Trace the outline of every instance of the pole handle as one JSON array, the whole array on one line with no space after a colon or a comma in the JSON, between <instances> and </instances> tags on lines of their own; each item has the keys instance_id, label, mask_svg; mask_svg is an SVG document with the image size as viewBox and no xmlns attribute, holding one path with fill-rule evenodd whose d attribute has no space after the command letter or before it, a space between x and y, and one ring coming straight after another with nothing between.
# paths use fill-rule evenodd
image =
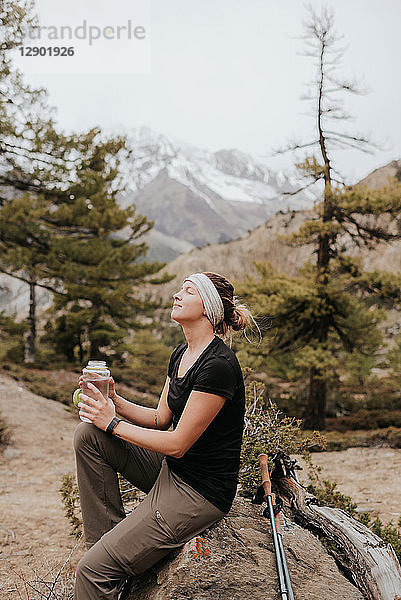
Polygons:
<instances>
[{"instance_id":1,"label":"pole handle","mask_svg":"<svg viewBox=\"0 0 401 600\"><path fill-rule=\"evenodd\" d=\"M265 454L260 454L258 457L262 478L262 484L265 494L265 500L267 500L267 496L271 495L272 499L273 507L275 504L275 495L276 494L272 493L271 482L268 469L268 456ZM275 521L277 532L281 535L281 528L279 515L278 512L275 516Z\"/></svg>"},{"instance_id":2,"label":"pole handle","mask_svg":"<svg viewBox=\"0 0 401 600\"><path fill-rule=\"evenodd\" d=\"M265 494L265 501L267 500L267 496L271 496L271 482L268 469L268 456L265 454L260 454L258 457L261 472L262 480L262 484Z\"/></svg>"}]
</instances>

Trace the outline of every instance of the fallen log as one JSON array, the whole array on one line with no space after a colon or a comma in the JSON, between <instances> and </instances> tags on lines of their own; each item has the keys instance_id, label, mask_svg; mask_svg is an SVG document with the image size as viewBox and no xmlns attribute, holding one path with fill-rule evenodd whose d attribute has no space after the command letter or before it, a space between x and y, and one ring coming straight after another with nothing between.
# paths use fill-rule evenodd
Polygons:
<instances>
[{"instance_id":1,"label":"fallen log","mask_svg":"<svg viewBox=\"0 0 401 600\"><path fill-rule=\"evenodd\" d=\"M367 527L351 517L341 509L319 506L315 497L307 492L293 477L285 475L276 468L272 473L272 481L274 485L274 490L284 501L290 510L294 520L303 527L318 535L320 539L326 540L326 546L345 574L349 577L368 600L401 600L401 567L393 548L376 535Z\"/></svg>"}]
</instances>

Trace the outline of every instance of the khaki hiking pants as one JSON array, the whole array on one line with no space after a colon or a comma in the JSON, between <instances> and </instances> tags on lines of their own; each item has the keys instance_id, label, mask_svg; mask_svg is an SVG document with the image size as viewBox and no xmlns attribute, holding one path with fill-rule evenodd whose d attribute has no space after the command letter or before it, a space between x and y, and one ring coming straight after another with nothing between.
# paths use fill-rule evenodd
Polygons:
<instances>
[{"instance_id":1,"label":"khaki hiking pants","mask_svg":"<svg viewBox=\"0 0 401 600\"><path fill-rule=\"evenodd\" d=\"M174 549L179 548L192 538L226 515L170 470L163 454L143 449L104 432L91 424L82 422L77 427L74 438L78 483L85 538L88 550L77 566L74 600L117 599L120 586L126 577L142 573ZM118 481L118 472L147 495L127 517L122 504Z\"/></svg>"}]
</instances>

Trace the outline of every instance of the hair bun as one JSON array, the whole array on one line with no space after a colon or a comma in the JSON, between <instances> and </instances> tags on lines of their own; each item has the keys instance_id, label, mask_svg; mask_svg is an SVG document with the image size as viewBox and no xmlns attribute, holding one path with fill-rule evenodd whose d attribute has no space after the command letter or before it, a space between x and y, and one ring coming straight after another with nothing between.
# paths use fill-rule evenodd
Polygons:
<instances>
[{"instance_id":1,"label":"hair bun","mask_svg":"<svg viewBox=\"0 0 401 600\"><path fill-rule=\"evenodd\" d=\"M233 314L231 323L231 326L234 331L238 331L242 330L246 328L250 321L250 312L248 308L243 304L235 304L233 308Z\"/></svg>"}]
</instances>

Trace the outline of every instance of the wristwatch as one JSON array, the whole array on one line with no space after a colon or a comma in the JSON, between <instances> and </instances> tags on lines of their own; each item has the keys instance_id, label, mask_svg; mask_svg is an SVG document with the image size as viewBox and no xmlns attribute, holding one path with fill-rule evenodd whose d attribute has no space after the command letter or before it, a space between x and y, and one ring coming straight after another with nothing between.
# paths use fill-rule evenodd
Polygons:
<instances>
[{"instance_id":1,"label":"wristwatch","mask_svg":"<svg viewBox=\"0 0 401 600\"><path fill-rule=\"evenodd\" d=\"M106 433L111 434L112 434L114 430L118 423L122 421L123 420L117 417L114 417L109 424L106 429Z\"/></svg>"}]
</instances>

